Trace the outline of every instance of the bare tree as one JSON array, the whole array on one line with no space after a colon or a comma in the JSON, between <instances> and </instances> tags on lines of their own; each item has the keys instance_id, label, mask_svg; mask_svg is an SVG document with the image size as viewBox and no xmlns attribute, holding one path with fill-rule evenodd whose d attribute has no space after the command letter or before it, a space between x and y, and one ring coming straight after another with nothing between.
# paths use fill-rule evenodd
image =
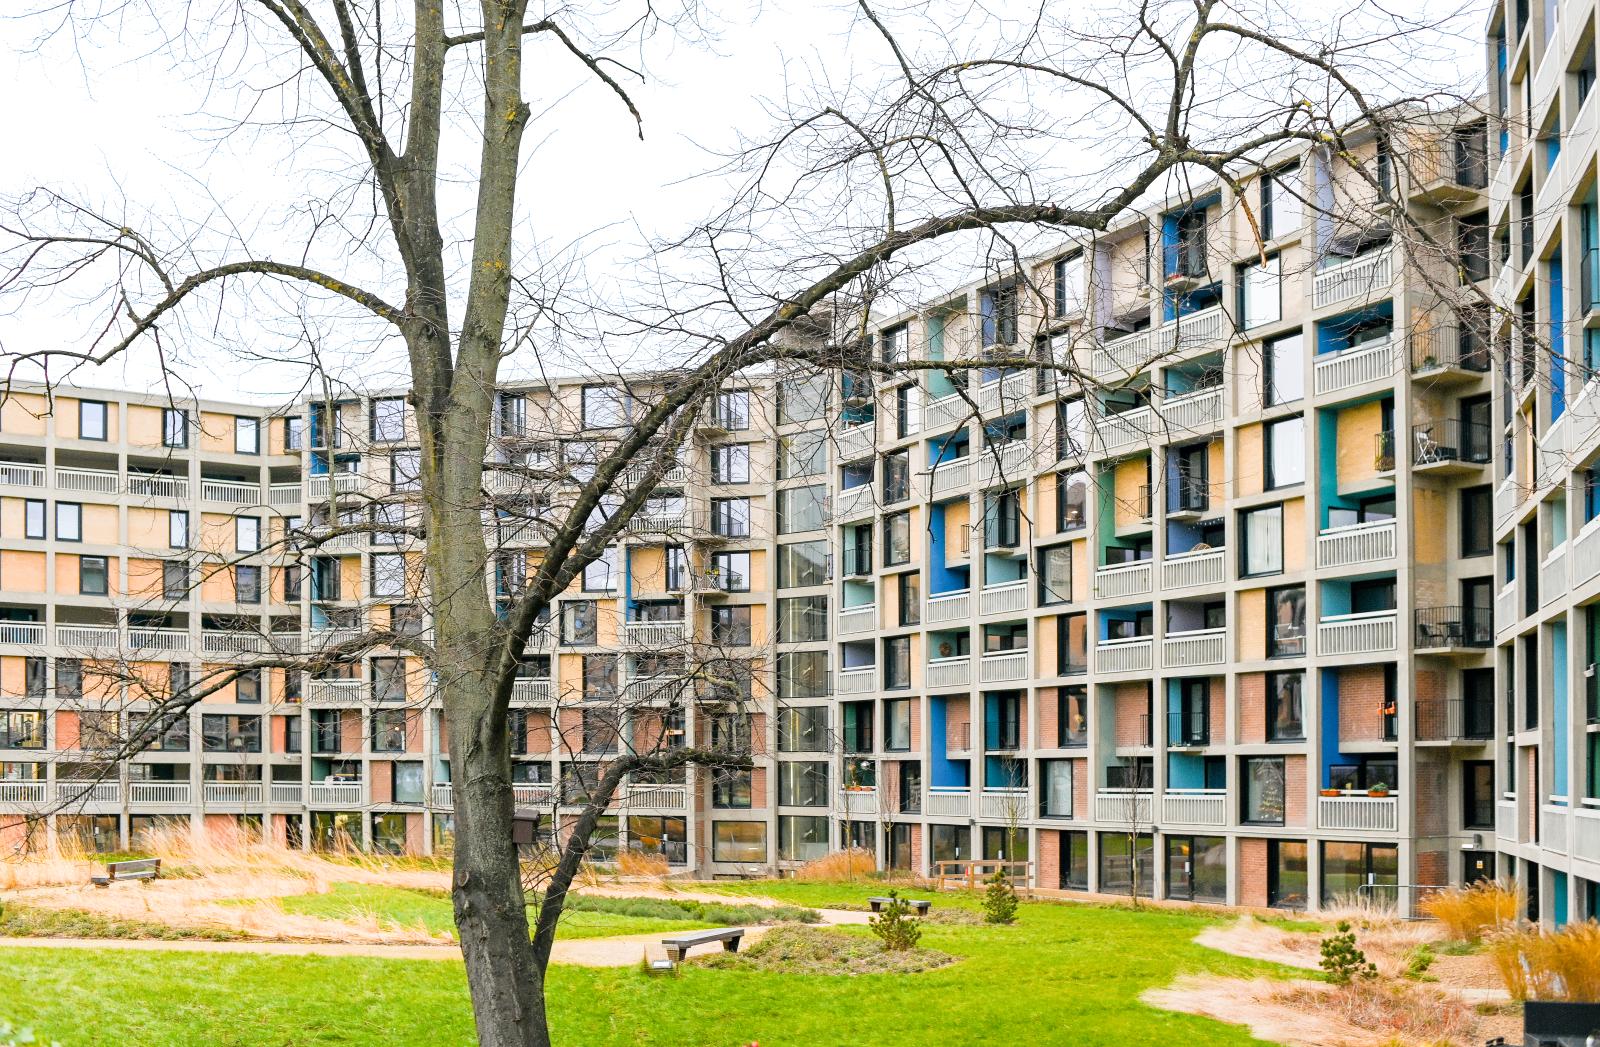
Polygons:
<instances>
[{"instance_id":1,"label":"bare tree","mask_svg":"<svg viewBox=\"0 0 1600 1047\"><path fill-rule=\"evenodd\" d=\"M582 815L565 832L530 935L512 830L513 794L507 736L512 692L533 635L551 606L644 510L722 389L747 378L779 382L795 366L870 376L986 368L1044 368L1065 385L1101 388L1072 355L986 348L933 361L869 353L869 322L950 257L1019 282L1016 294L1049 315L1049 293L1025 265L1038 229L1097 237L1136 204L1197 177L1234 185L1280 146L1340 147L1349 120L1372 115L1360 86L1382 75L1392 96L1409 85L1390 68L1368 68L1368 51L1432 31L1357 2L1335 22L1298 33L1264 9L1236 12L1215 1L1145 3L1107 19L1038 17L1019 30L969 11L953 20L928 7L904 16L901 36L863 0L856 17L885 59L886 78L833 96L819 86L798 97L772 133L746 142L729 161L743 185L710 221L647 256L639 287L621 298L583 285L576 267L543 268L518 235L531 203L518 195L541 120L526 98L527 82L556 74L524 57L535 46L570 61L640 120L620 56L655 31L689 32L693 17L669 24L648 4L614 25L615 12L577 6L539 17L521 0L483 0L456 15L426 2L401 11L351 0L216 0L200 6L149 0L125 7L162 30L173 55L210 63L238 48L280 74L293 94L281 128L295 139L343 150L345 166L315 206L280 217L299 249L264 255L224 216L199 226L122 202L102 208L46 187L8 201L5 290L19 306L43 294L76 293L90 333L81 344L9 353L10 375L60 377L138 349L168 353L204 336L202 316L291 318L302 329L322 315L342 318L354 339L397 338L404 345L406 398L416 421L419 515L409 526L417 536L432 633L355 637L328 654L341 657L392 642L418 654L435 674L448 728L456 826L454 903L481 1044L547 1045L544 974L564 900L608 803L628 776L747 764L749 755L705 739L617 752L585 787ZM573 461L535 453L496 457L498 390L508 358L555 370L559 350L634 391L635 410ZM444 135L461 124L478 143L464 218L447 215ZM539 556L498 560L484 532L485 508L543 527ZM53 31L98 41L111 10L51 5ZM655 348L644 375L621 365L617 344ZM1066 173L1049 159L1059 149L1096 154ZM552 497L505 498L506 482L547 488ZM307 359L318 394L328 381L319 353ZM313 543L350 528L335 511ZM569 430L570 419L551 419L543 440Z\"/></svg>"}]
</instances>

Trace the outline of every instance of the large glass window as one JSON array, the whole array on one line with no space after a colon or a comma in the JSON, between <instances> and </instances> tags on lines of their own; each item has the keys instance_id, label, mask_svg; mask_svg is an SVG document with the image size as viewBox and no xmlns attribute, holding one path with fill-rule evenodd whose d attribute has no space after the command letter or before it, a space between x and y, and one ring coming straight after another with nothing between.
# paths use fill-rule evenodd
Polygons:
<instances>
[{"instance_id":1,"label":"large glass window","mask_svg":"<svg viewBox=\"0 0 1600 1047\"><path fill-rule=\"evenodd\" d=\"M1492 491L1488 484L1461 489L1460 496L1461 557L1487 556L1493 552L1493 526Z\"/></svg>"},{"instance_id":2,"label":"large glass window","mask_svg":"<svg viewBox=\"0 0 1600 1047\"><path fill-rule=\"evenodd\" d=\"M778 589L814 586L825 584L829 581L829 546L826 539L806 542L783 544L778 547Z\"/></svg>"},{"instance_id":3,"label":"large glass window","mask_svg":"<svg viewBox=\"0 0 1600 1047\"><path fill-rule=\"evenodd\" d=\"M374 442L392 443L402 441L405 436L405 399L398 397L372 399L370 410L370 427L371 437Z\"/></svg>"},{"instance_id":4,"label":"large glass window","mask_svg":"<svg viewBox=\"0 0 1600 1047\"><path fill-rule=\"evenodd\" d=\"M829 750L828 727L829 714L826 706L789 707L778 710L778 747L780 752L825 752Z\"/></svg>"},{"instance_id":5,"label":"large glass window","mask_svg":"<svg viewBox=\"0 0 1600 1047\"><path fill-rule=\"evenodd\" d=\"M778 820L779 834L779 859L789 861L809 861L826 856L830 852L828 818L820 816L780 815Z\"/></svg>"},{"instance_id":6,"label":"large glass window","mask_svg":"<svg viewBox=\"0 0 1600 1047\"><path fill-rule=\"evenodd\" d=\"M1493 829L1495 820L1494 765L1491 760L1477 761L1462 761L1461 768L1463 792L1463 829ZM1590 738L1600 738L1592 734Z\"/></svg>"},{"instance_id":7,"label":"large glass window","mask_svg":"<svg viewBox=\"0 0 1600 1047\"><path fill-rule=\"evenodd\" d=\"M1261 226L1263 239L1270 240L1290 235L1299 230L1303 222L1303 200L1304 194L1300 164L1294 163L1277 169L1263 176L1261 183Z\"/></svg>"},{"instance_id":8,"label":"large glass window","mask_svg":"<svg viewBox=\"0 0 1600 1047\"><path fill-rule=\"evenodd\" d=\"M1226 902L1227 860L1227 841L1224 837L1204 836L1168 836L1166 840L1167 850L1167 897L1178 900Z\"/></svg>"},{"instance_id":9,"label":"large glass window","mask_svg":"<svg viewBox=\"0 0 1600 1047\"><path fill-rule=\"evenodd\" d=\"M827 697L829 693L829 657L826 651L781 652L777 658L777 667L779 698L783 699Z\"/></svg>"},{"instance_id":10,"label":"large glass window","mask_svg":"<svg viewBox=\"0 0 1600 1047\"><path fill-rule=\"evenodd\" d=\"M884 540L884 566L889 567L908 563L911 558L911 519L909 510L884 516L883 522Z\"/></svg>"},{"instance_id":11,"label":"large glass window","mask_svg":"<svg viewBox=\"0 0 1600 1047\"><path fill-rule=\"evenodd\" d=\"M712 644L735 646L748 646L751 642L751 608L747 605L710 608L711 640Z\"/></svg>"},{"instance_id":12,"label":"large glass window","mask_svg":"<svg viewBox=\"0 0 1600 1047\"><path fill-rule=\"evenodd\" d=\"M236 539L236 551L243 553L260 551L260 519L256 517L242 517L235 517Z\"/></svg>"},{"instance_id":13,"label":"large glass window","mask_svg":"<svg viewBox=\"0 0 1600 1047\"><path fill-rule=\"evenodd\" d=\"M1072 549L1070 545L1060 545L1040 550L1039 575L1040 583L1039 603L1045 605L1070 602L1073 598L1072 585Z\"/></svg>"},{"instance_id":14,"label":"large glass window","mask_svg":"<svg viewBox=\"0 0 1600 1047\"><path fill-rule=\"evenodd\" d=\"M1303 705L1304 674L1299 672L1266 673L1266 724L1268 741L1300 741L1304 739Z\"/></svg>"},{"instance_id":15,"label":"large glass window","mask_svg":"<svg viewBox=\"0 0 1600 1047\"><path fill-rule=\"evenodd\" d=\"M1073 814L1073 788L1072 761L1064 760L1041 760L1041 780L1040 815L1046 817L1070 818Z\"/></svg>"},{"instance_id":16,"label":"large glass window","mask_svg":"<svg viewBox=\"0 0 1600 1047\"><path fill-rule=\"evenodd\" d=\"M1057 473L1057 531L1064 532L1078 530L1087 526L1088 495L1089 480L1086 472Z\"/></svg>"},{"instance_id":17,"label":"large glass window","mask_svg":"<svg viewBox=\"0 0 1600 1047\"><path fill-rule=\"evenodd\" d=\"M910 497L910 451L902 449L885 455L883 459L883 499L886 504L891 504L905 500Z\"/></svg>"},{"instance_id":18,"label":"large glass window","mask_svg":"<svg viewBox=\"0 0 1600 1047\"><path fill-rule=\"evenodd\" d=\"M108 405L103 401L81 400L79 404L79 438L89 440L104 441L108 439Z\"/></svg>"},{"instance_id":19,"label":"large glass window","mask_svg":"<svg viewBox=\"0 0 1600 1047\"><path fill-rule=\"evenodd\" d=\"M189 547L189 527L190 521L188 512L183 510L169 510L168 514L169 536L169 547L177 549L184 549Z\"/></svg>"},{"instance_id":20,"label":"large glass window","mask_svg":"<svg viewBox=\"0 0 1600 1047\"><path fill-rule=\"evenodd\" d=\"M371 571L371 596L381 598L403 597L406 593L406 566L404 554L393 554L374 554L370 557Z\"/></svg>"},{"instance_id":21,"label":"large glass window","mask_svg":"<svg viewBox=\"0 0 1600 1047\"><path fill-rule=\"evenodd\" d=\"M827 518L827 500L825 488L819 485L781 489L777 493L777 525L779 534L786 534L802 531L817 530L824 526Z\"/></svg>"},{"instance_id":22,"label":"large glass window","mask_svg":"<svg viewBox=\"0 0 1600 1047\"><path fill-rule=\"evenodd\" d=\"M1280 573L1284 570L1283 549L1283 507L1279 504L1241 513L1240 518L1243 537L1243 548L1241 556L1241 573L1250 576Z\"/></svg>"},{"instance_id":23,"label":"large glass window","mask_svg":"<svg viewBox=\"0 0 1600 1047\"><path fill-rule=\"evenodd\" d=\"M1305 591L1303 585L1267 590L1267 598L1269 618L1267 644L1268 657L1295 657L1304 655L1306 631L1305 616Z\"/></svg>"},{"instance_id":24,"label":"large glass window","mask_svg":"<svg viewBox=\"0 0 1600 1047\"><path fill-rule=\"evenodd\" d=\"M817 420L823 417L829 394L830 377L828 372L815 372L808 374L787 377L780 381L778 388L778 420L780 424Z\"/></svg>"},{"instance_id":25,"label":"large glass window","mask_svg":"<svg viewBox=\"0 0 1600 1047\"><path fill-rule=\"evenodd\" d=\"M1281 757L1250 757L1241 760L1243 788L1243 807L1240 820L1250 824L1284 825L1286 792L1285 779L1285 760Z\"/></svg>"},{"instance_id":26,"label":"large glass window","mask_svg":"<svg viewBox=\"0 0 1600 1047\"><path fill-rule=\"evenodd\" d=\"M827 761L781 761L777 764L779 784L779 801L780 806L825 807L829 805L828 783L829 777Z\"/></svg>"},{"instance_id":27,"label":"large glass window","mask_svg":"<svg viewBox=\"0 0 1600 1047\"><path fill-rule=\"evenodd\" d=\"M80 594L87 595L108 595L108 562L106 557L96 556L79 556Z\"/></svg>"},{"instance_id":28,"label":"large glass window","mask_svg":"<svg viewBox=\"0 0 1600 1047\"><path fill-rule=\"evenodd\" d=\"M739 821L712 821L713 848L712 860L719 862L763 863L767 860L766 827L765 822Z\"/></svg>"},{"instance_id":29,"label":"large glass window","mask_svg":"<svg viewBox=\"0 0 1600 1047\"><path fill-rule=\"evenodd\" d=\"M614 386L586 385L581 390L583 424L585 428L617 428L626 424L625 390Z\"/></svg>"},{"instance_id":30,"label":"large glass window","mask_svg":"<svg viewBox=\"0 0 1600 1047\"><path fill-rule=\"evenodd\" d=\"M751 423L750 410L750 390L724 390L717 393L714 409L714 418L721 427L732 432L748 431Z\"/></svg>"},{"instance_id":31,"label":"large glass window","mask_svg":"<svg viewBox=\"0 0 1600 1047\"><path fill-rule=\"evenodd\" d=\"M1274 907L1301 909L1306 908L1309 885L1307 866L1308 847L1305 841L1269 840L1267 844L1268 850L1268 904Z\"/></svg>"},{"instance_id":32,"label":"large glass window","mask_svg":"<svg viewBox=\"0 0 1600 1047\"><path fill-rule=\"evenodd\" d=\"M188 411L184 409L166 408L163 412L163 446L174 448L187 448L189 440L189 418Z\"/></svg>"},{"instance_id":33,"label":"large glass window","mask_svg":"<svg viewBox=\"0 0 1600 1047\"><path fill-rule=\"evenodd\" d=\"M32 539L42 539L47 537L47 503L42 500L27 499L24 503L24 537Z\"/></svg>"},{"instance_id":34,"label":"large glass window","mask_svg":"<svg viewBox=\"0 0 1600 1047\"><path fill-rule=\"evenodd\" d=\"M828 595L779 598L777 602L778 632L778 642L788 643L822 641L828 639Z\"/></svg>"},{"instance_id":35,"label":"large glass window","mask_svg":"<svg viewBox=\"0 0 1600 1047\"><path fill-rule=\"evenodd\" d=\"M82 507L79 503L63 502L56 502L56 539L63 541L79 542L83 540L82 525Z\"/></svg>"},{"instance_id":36,"label":"large glass window","mask_svg":"<svg viewBox=\"0 0 1600 1047\"><path fill-rule=\"evenodd\" d=\"M223 753L232 752L257 753L261 751L260 725L261 717L253 715L206 714L202 716L202 751Z\"/></svg>"},{"instance_id":37,"label":"large glass window","mask_svg":"<svg viewBox=\"0 0 1600 1047\"><path fill-rule=\"evenodd\" d=\"M778 479L793 479L823 475L827 468L827 454L826 433L822 431L799 432L782 438L779 442L778 469Z\"/></svg>"},{"instance_id":38,"label":"large glass window","mask_svg":"<svg viewBox=\"0 0 1600 1047\"><path fill-rule=\"evenodd\" d=\"M1324 841L1321 845L1321 898L1323 907L1369 905L1394 908L1398 901L1398 845Z\"/></svg>"},{"instance_id":39,"label":"large glass window","mask_svg":"<svg viewBox=\"0 0 1600 1047\"><path fill-rule=\"evenodd\" d=\"M1265 428L1266 488L1273 489L1303 483L1305 479L1304 417L1297 415L1268 424Z\"/></svg>"},{"instance_id":40,"label":"large glass window","mask_svg":"<svg viewBox=\"0 0 1600 1047\"><path fill-rule=\"evenodd\" d=\"M884 639L883 644L884 667L883 672L883 687L887 690L902 690L910 688L910 638L903 636Z\"/></svg>"},{"instance_id":41,"label":"large glass window","mask_svg":"<svg viewBox=\"0 0 1600 1047\"><path fill-rule=\"evenodd\" d=\"M1274 255L1261 262L1239 267L1239 312L1242 328L1249 329L1281 320L1281 289L1280 258Z\"/></svg>"},{"instance_id":42,"label":"large glass window","mask_svg":"<svg viewBox=\"0 0 1600 1047\"><path fill-rule=\"evenodd\" d=\"M597 642L596 603L590 600L564 601L561 607L561 642L566 645L593 645Z\"/></svg>"},{"instance_id":43,"label":"large glass window","mask_svg":"<svg viewBox=\"0 0 1600 1047\"><path fill-rule=\"evenodd\" d=\"M897 751L909 751L911 747L911 699L899 699L886 701L884 705L884 746L886 750Z\"/></svg>"},{"instance_id":44,"label":"large glass window","mask_svg":"<svg viewBox=\"0 0 1600 1047\"><path fill-rule=\"evenodd\" d=\"M1263 350L1265 401L1269 406L1293 402L1304 398L1304 376L1303 341L1301 333L1296 332L1266 342Z\"/></svg>"},{"instance_id":45,"label":"large glass window","mask_svg":"<svg viewBox=\"0 0 1600 1047\"><path fill-rule=\"evenodd\" d=\"M1103 832L1099 834L1100 860L1100 876L1099 889L1101 893L1130 895L1135 893L1142 897L1152 897L1154 880L1154 840L1149 833Z\"/></svg>"},{"instance_id":46,"label":"large glass window","mask_svg":"<svg viewBox=\"0 0 1600 1047\"><path fill-rule=\"evenodd\" d=\"M741 484L750 482L750 444L726 444L713 447L711 452L712 482L722 484Z\"/></svg>"}]
</instances>

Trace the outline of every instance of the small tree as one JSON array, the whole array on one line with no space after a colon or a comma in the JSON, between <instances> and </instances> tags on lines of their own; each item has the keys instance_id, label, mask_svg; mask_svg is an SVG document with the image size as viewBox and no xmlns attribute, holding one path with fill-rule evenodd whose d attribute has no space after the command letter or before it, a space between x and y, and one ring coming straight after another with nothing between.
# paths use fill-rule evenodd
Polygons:
<instances>
[{"instance_id":1,"label":"small tree","mask_svg":"<svg viewBox=\"0 0 1600 1047\"><path fill-rule=\"evenodd\" d=\"M869 925L873 933L879 938L884 951L909 951L917 945L921 935L920 920L911 915L911 905L898 897L897 891L891 890L888 895L890 901L882 907L880 913L869 918Z\"/></svg>"},{"instance_id":2,"label":"small tree","mask_svg":"<svg viewBox=\"0 0 1600 1047\"><path fill-rule=\"evenodd\" d=\"M1003 867L997 867L993 874L989 877L983 904L986 922L994 924L1014 924L1018 905L1016 893Z\"/></svg>"},{"instance_id":3,"label":"small tree","mask_svg":"<svg viewBox=\"0 0 1600 1047\"><path fill-rule=\"evenodd\" d=\"M1339 921L1336 926L1336 933L1322 940L1320 966L1334 984L1346 985L1356 978L1371 978L1377 975L1376 965L1367 960L1364 953L1356 944L1356 937L1347 921Z\"/></svg>"}]
</instances>

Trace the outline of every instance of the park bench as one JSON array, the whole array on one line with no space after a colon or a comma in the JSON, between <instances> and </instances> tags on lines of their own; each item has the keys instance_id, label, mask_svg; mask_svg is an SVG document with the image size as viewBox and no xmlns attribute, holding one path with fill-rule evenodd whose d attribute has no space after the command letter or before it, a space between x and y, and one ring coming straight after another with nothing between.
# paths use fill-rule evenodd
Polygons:
<instances>
[{"instance_id":1,"label":"park bench","mask_svg":"<svg viewBox=\"0 0 1600 1047\"><path fill-rule=\"evenodd\" d=\"M918 916L926 916L931 906L931 901L914 899L897 899L903 903L913 908ZM885 896L869 897L868 902L873 912L881 912L883 906L887 905L893 900Z\"/></svg>"},{"instance_id":2,"label":"park bench","mask_svg":"<svg viewBox=\"0 0 1600 1047\"><path fill-rule=\"evenodd\" d=\"M155 879L159 877L161 861L157 858L150 858L110 862L106 864L104 874L91 876L91 882L98 887L108 887L113 881Z\"/></svg>"},{"instance_id":3,"label":"park bench","mask_svg":"<svg viewBox=\"0 0 1600 1047\"><path fill-rule=\"evenodd\" d=\"M681 962L686 952L694 946L716 942L721 942L726 952L737 952L739 943L745 932L743 928L714 928L701 931L688 932L664 938L662 942L669 960L675 963Z\"/></svg>"}]
</instances>

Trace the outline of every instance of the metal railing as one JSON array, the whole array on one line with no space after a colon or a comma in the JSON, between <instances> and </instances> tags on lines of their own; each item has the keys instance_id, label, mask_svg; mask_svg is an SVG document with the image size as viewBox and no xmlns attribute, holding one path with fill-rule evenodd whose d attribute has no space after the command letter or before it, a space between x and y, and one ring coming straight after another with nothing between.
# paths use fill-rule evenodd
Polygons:
<instances>
[{"instance_id":1,"label":"metal railing","mask_svg":"<svg viewBox=\"0 0 1600 1047\"><path fill-rule=\"evenodd\" d=\"M1416 424L1412 426L1413 464L1419 466L1456 462L1486 465L1492 458L1492 434L1490 424L1459 419L1446 419Z\"/></svg>"},{"instance_id":2,"label":"metal railing","mask_svg":"<svg viewBox=\"0 0 1600 1047\"><path fill-rule=\"evenodd\" d=\"M1425 372L1445 368L1457 368L1481 373L1489 371L1492 361L1492 352L1485 333L1467 323L1458 327L1445 327L1411 331L1408 336L1412 371Z\"/></svg>"},{"instance_id":3,"label":"metal railing","mask_svg":"<svg viewBox=\"0 0 1600 1047\"><path fill-rule=\"evenodd\" d=\"M1209 744L1209 711L1204 705L1187 710L1175 709L1169 711L1168 744L1178 746L1204 746Z\"/></svg>"},{"instance_id":4,"label":"metal railing","mask_svg":"<svg viewBox=\"0 0 1600 1047\"><path fill-rule=\"evenodd\" d=\"M1486 648L1492 645L1494 632L1493 613L1489 607L1458 606L1422 607L1415 610L1415 631L1414 646L1420 649L1460 647L1477 647Z\"/></svg>"},{"instance_id":5,"label":"metal railing","mask_svg":"<svg viewBox=\"0 0 1600 1047\"><path fill-rule=\"evenodd\" d=\"M1414 729L1417 741L1486 740L1493 736L1494 712L1492 699L1472 699L1454 698L1426 700L1418 698L1414 706Z\"/></svg>"}]
</instances>

